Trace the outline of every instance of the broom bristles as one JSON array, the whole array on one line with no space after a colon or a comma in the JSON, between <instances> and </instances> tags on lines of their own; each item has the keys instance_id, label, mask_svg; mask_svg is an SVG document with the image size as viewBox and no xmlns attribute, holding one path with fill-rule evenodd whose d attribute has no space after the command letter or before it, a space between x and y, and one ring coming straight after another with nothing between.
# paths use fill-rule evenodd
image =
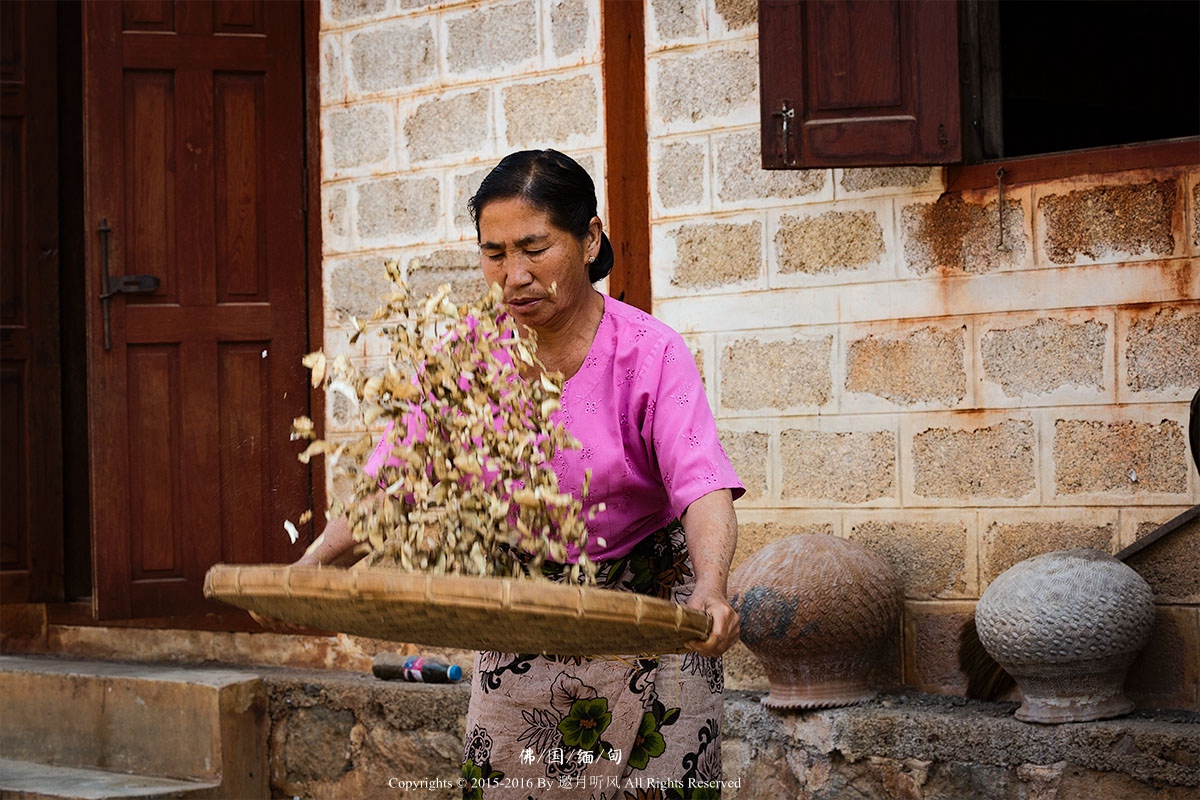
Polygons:
<instances>
[{"instance_id":1,"label":"broom bristles","mask_svg":"<svg viewBox=\"0 0 1200 800\"><path fill-rule=\"evenodd\" d=\"M966 696L970 698L991 701L1000 699L1015 687L1015 681L987 652L979 638L974 615L972 615L961 630L959 640L959 664L967 679Z\"/></svg>"}]
</instances>

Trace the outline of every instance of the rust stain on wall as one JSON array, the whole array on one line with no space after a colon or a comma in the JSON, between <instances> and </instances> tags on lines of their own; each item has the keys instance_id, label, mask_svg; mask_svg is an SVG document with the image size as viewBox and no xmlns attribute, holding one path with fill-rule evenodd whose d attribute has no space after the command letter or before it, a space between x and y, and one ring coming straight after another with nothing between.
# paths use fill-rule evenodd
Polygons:
<instances>
[{"instance_id":1,"label":"rust stain on wall","mask_svg":"<svg viewBox=\"0 0 1200 800\"><path fill-rule=\"evenodd\" d=\"M1200 299L1200 260L1192 259L1183 260L1167 260L1154 262L1153 266L1163 275L1172 286L1175 298L1183 300L1193 300Z\"/></svg>"},{"instance_id":2,"label":"rust stain on wall","mask_svg":"<svg viewBox=\"0 0 1200 800\"><path fill-rule=\"evenodd\" d=\"M960 194L944 194L933 204L907 206L902 213L902 226L908 234L905 244L905 258L908 266L917 273L939 272L943 275L967 274L981 274L1023 263L1028 249L1024 226L1025 212L1021 201L1005 198L1002 220L998 199L984 204L970 203Z\"/></svg>"},{"instance_id":3,"label":"rust stain on wall","mask_svg":"<svg viewBox=\"0 0 1200 800\"><path fill-rule=\"evenodd\" d=\"M910 258L910 264L920 272L935 269L964 271L964 259L963 245L981 213L981 207L964 203L960 195L943 195L934 204L918 209L913 219L912 241L929 252L928 264L919 265Z\"/></svg>"}]
</instances>

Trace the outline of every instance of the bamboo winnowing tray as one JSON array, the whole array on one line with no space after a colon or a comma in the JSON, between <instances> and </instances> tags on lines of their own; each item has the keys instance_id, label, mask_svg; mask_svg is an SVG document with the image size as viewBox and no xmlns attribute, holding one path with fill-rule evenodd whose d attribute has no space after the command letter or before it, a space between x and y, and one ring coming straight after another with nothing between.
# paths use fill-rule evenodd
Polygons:
<instances>
[{"instance_id":1,"label":"bamboo winnowing tray","mask_svg":"<svg viewBox=\"0 0 1200 800\"><path fill-rule=\"evenodd\" d=\"M452 648L561 655L607 655L685 652L687 642L707 637L711 620L706 613L664 600L628 592L550 582L546 580L437 575L379 567L353 569L275 565L219 565L210 568L205 581L205 596L266 616L316 628L400 642Z\"/></svg>"}]
</instances>

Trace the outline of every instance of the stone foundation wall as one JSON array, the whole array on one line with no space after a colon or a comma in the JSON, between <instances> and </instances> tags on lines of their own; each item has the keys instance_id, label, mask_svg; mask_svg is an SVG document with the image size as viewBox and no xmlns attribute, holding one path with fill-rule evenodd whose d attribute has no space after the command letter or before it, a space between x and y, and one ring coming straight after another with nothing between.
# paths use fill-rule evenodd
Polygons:
<instances>
[{"instance_id":1,"label":"stone foundation wall","mask_svg":"<svg viewBox=\"0 0 1200 800\"><path fill-rule=\"evenodd\" d=\"M908 800L1103 798L1178 800L1195 796L1200 787L1200 712L1141 710L1120 719L1046 726L1021 722L1013 717L1014 702L990 703L898 690L851 708L779 713L760 707L761 692L726 690L723 756L726 800L794 798ZM169 662L183 670L190 664L220 663L260 675L267 692L269 767L273 798L459 798L457 781L469 694L467 681L454 685L426 685L376 680L370 673L371 655L395 647L380 641L354 638L57 625L46 623L44 606L5 606L0 625L0 652L67 656L75 658ZM1142 667L1164 691L1171 691L1196 664L1167 660L1165 646L1152 644ZM749 669L738 649L726 658L727 683ZM956 638L934 625L920 626L917 653L940 632ZM470 654L460 651L429 651L449 662L470 665ZM954 668L944 662L928 662L924 673L936 676ZM963 603L959 613L967 615L973 604Z\"/></svg>"},{"instance_id":2,"label":"stone foundation wall","mask_svg":"<svg viewBox=\"0 0 1200 800\"><path fill-rule=\"evenodd\" d=\"M782 798L889 800L933 800L1121 797L1127 800L1182 800L1200 790L1200 715L1183 713L1144 713L1118 720L1055 726L1030 725L1012 718L1013 703L983 703L908 693L889 694L857 707L797 713L774 713L759 706L757 693L727 693L723 753L726 800L778 800ZM467 687L379 682L366 675L273 671L266 674L271 714L271 786L276 797L337 798L344 797L461 798L456 785L468 695ZM554 791L554 797L593 797L591 788ZM630 783L615 796L654 796Z\"/></svg>"}]
</instances>

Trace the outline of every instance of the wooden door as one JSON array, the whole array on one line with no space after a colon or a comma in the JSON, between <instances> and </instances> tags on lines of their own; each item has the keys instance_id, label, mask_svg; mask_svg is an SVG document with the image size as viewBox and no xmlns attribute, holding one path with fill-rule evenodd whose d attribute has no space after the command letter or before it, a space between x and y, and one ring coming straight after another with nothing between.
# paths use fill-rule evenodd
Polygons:
<instances>
[{"instance_id":1,"label":"wooden door","mask_svg":"<svg viewBox=\"0 0 1200 800\"><path fill-rule=\"evenodd\" d=\"M290 420L307 410L306 376L300 360L307 347L302 4L259 0L196 2L84 2L84 100L87 244L89 457L91 478L94 606L98 618L184 614L208 608L201 591L204 572L215 562L288 561L299 555L281 526L310 506L310 480L289 439ZM110 276L154 275L161 283L149 294L117 293L103 301L105 261Z\"/></svg>"},{"instance_id":2,"label":"wooden door","mask_svg":"<svg viewBox=\"0 0 1200 800\"><path fill-rule=\"evenodd\" d=\"M63 587L62 456L60 393L57 165L56 54L56 6L51 3L0 3L0 107L0 203L3 221L0 235L0 457L0 601L15 602L62 600Z\"/></svg>"}]
</instances>

